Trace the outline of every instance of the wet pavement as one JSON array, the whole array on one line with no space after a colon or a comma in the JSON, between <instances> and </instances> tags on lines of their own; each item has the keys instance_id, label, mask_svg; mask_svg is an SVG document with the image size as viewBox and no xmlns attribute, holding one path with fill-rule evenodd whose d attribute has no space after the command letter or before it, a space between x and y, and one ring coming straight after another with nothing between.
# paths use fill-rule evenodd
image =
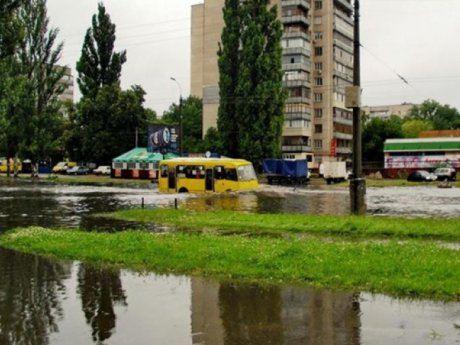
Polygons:
<instances>
[{"instance_id":1,"label":"wet pavement","mask_svg":"<svg viewBox=\"0 0 460 345\"><path fill-rule=\"evenodd\" d=\"M378 344L460 344L460 303L436 303L428 301L399 300L380 295L348 292L334 292L289 286L263 286L233 282L217 282L201 278L104 269L76 262L59 261L0 249L0 345L19 344L171 344L233 345L248 344L335 344L339 345ZM67 186L0 182L0 231L19 226L29 225L79 227L91 230L119 230L143 225L103 220L89 216L91 214L141 206L142 198L146 207L173 207L175 197L181 206L197 209L228 209L258 212L290 212L328 214L347 214L349 210L348 190L333 187L301 188L265 186L256 192L198 197L187 195L160 195L155 190L111 187ZM408 217L453 216L460 213L460 193L455 189L445 190L423 187L405 188L377 188L368 190L367 199L369 212L380 216L395 215Z\"/></svg>"}]
</instances>

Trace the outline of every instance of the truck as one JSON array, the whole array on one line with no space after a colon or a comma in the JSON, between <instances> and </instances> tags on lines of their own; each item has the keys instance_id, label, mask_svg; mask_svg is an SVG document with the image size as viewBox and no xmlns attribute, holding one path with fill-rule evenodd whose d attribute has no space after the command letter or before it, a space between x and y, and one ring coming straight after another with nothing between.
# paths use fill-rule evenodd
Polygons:
<instances>
[{"instance_id":1,"label":"truck","mask_svg":"<svg viewBox=\"0 0 460 345\"><path fill-rule=\"evenodd\" d=\"M307 160L283 159L265 159L263 162L263 172L267 178L268 184L305 184L309 181L310 175L309 173Z\"/></svg>"},{"instance_id":2,"label":"truck","mask_svg":"<svg viewBox=\"0 0 460 345\"><path fill-rule=\"evenodd\" d=\"M340 161L326 161L320 164L319 171L320 175L326 180L327 184L338 183L347 180L349 175L346 168L346 162Z\"/></svg>"}]
</instances>

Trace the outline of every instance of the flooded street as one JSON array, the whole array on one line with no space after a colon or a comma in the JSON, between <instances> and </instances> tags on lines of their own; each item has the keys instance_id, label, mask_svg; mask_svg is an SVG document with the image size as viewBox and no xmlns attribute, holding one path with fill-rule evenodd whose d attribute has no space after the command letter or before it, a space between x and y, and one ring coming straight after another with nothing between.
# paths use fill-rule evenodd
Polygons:
<instances>
[{"instance_id":1,"label":"flooded street","mask_svg":"<svg viewBox=\"0 0 460 345\"><path fill-rule=\"evenodd\" d=\"M238 345L293 344L329 345L400 344L460 344L460 303L400 300L366 293L334 292L290 286L263 286L233 282L221 282L195 277L137 273L126 270L108 270L77 262L52 260L0 248L0 345L25 344L51 345L110 344ZM115 231L142 225L97 219L89 214L141 206L143 198L146 207L174 207L174 198L179 198L179 206L197 209L226 209L259 212L287 212L325 214L347 214L349 210L348 190L331 187L301 188L265 186L255 193L232 194L197 197L186 195L160 195L155 190L111 187L67 186L0 182L0 232L19 226L37 225L51 227L79 227L90 230L108 230ZM436 216L453 217L460 215L460 192L456 189L443 190L431 187L375 188L367 190L368 212L379 216L428 217Z\"/></svg>"}]
</instances>

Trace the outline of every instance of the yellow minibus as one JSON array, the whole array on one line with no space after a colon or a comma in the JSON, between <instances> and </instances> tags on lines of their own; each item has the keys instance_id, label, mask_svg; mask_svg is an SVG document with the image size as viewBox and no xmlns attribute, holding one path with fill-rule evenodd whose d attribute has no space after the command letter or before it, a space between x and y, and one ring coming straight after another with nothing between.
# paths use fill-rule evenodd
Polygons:
<instances>
[{"instance_id":1,"label":"yellow minibus","mask_svg":"<svg viewBox=\"0 0 460 345\"><path fill-rule=\"evenodd\" d=\"M242 159L216 158L175 158L161 161L159 168L160 172L158 181L160 192L168 193L205 192L217 192L234 191L254 189L258 186L258 182L257 177L251 162Z\"/></svg>"}]
</instances>

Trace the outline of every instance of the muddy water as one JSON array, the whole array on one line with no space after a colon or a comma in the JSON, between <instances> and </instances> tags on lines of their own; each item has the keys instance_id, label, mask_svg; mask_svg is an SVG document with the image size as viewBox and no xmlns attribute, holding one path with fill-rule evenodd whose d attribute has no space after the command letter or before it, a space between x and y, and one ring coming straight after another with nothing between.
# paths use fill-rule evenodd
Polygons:
<instances>
[{"instance_id":1,"label":"muddy water","mask_svg":"<svg viewBox=\"0 0 460 345\"><path fill-rule=\"evenodd\" d=\"M141 274L123 270L108 270L75 262L55 261L7 250L0 249L0 345L19 344L188 344L218 345L249 344L338 344L460 344L460 303L436 303L393 299L385 296L362 293L339 293L288 286L262 286L169 275ZM116 230L133 227L135 224L96 220L88 215L92 213L140 206L143 197L146 207L172 207L177 197L181 206L202 209L229 209L262 212L348 213L348 195L346 190L334 189L302 189L266 187L256 193L198 198L192 196L160 195L152 190L112 188L49 186L26 184L2 184L0 199L0 229L31 225L80 227L91 229ZM369 191L367 197L369 209L372 213L385 215L395 213L405 216L428 216L438 212L447 217L459 212L456 193L440 193L436 190L384 188ZM454 206L441 209L442 204Z\"/></svg>"}]
</instances>

